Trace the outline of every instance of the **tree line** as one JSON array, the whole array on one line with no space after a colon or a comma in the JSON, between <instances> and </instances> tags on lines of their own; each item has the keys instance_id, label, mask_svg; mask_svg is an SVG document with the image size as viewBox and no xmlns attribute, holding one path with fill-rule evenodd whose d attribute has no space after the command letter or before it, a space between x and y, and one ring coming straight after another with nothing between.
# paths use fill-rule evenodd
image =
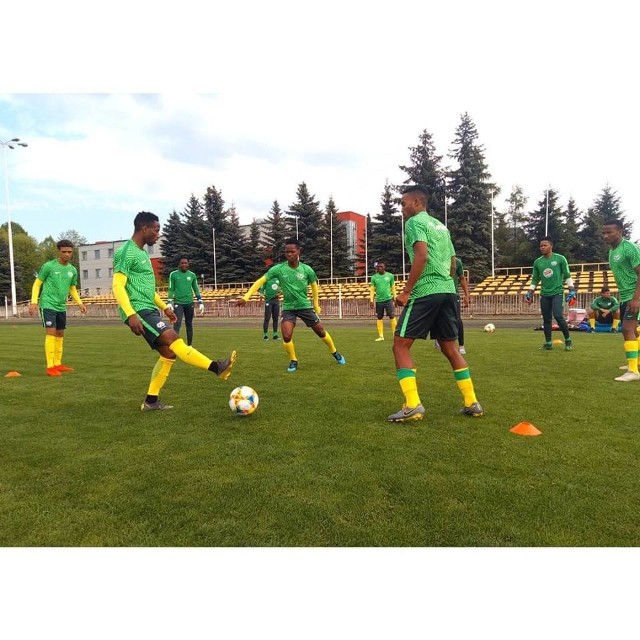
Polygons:
<instances>
[{"instance_id":1,"label":"tree line","mask_svg":"<svg viewBox=\"0 0 640 640\"><path fill-rule=\"evenodd\" d=\"M367 259L370 273L378 260L384 260L390 272L400 274L407 255L403 256L399 199L402 188L409 184L419 184L429 193L429 212L448 225L457 254L470 272L471 282L478 282L492 272L492 218L493 222L493 259L496 267L529 266L539 254L538 243L545 232L554 239L556 249L571 263L607 262L608 248L603 242L600 233L603 222L610 218L621 219L628 237L631 227L621 206L621 199L609 184L605 184L586 210L581 210L571 196L564 204L556 189L550 186L542 190L539 200L531 208L521 186L514 185L500 208L497 204L501 189L492 180L475 124L468 113L463 113L447 156L453 167L448 166L437 152L433 135L426 129L420 134L416 145L409 147L409 162L398 166L407 178L399 185L384 184L381 193L379 211L373 215L366 213L367 243L358 247L354 258L349 256L346 227L337 220L338 206L331 196L324 207L303 181L298 185L295 200L283 209L276 198L261 223L253 219L246 237L241 232L238 213L233 205L227 207L221 189L211 185L200 199L192 194L182 211L173 210L162 228L161 249L165 259L165 277L175 268L181 255L190 258L190 269L210 282L246 282L255 280L272 264L284 259L284 240L290 236L298 237L302 248L302 259L313 267L320 278L358 276L357 265ZM12 223L17 299L28 299L38 265L56 255L55 241L50 235L40 244L18 224ZM10 275L6 223L0 229L0 295L10 297ZM77 246L88 242L73 229L57 238L68 237ZM73 263L79 268L77 250Z\"/></svg>"}]
</instances>

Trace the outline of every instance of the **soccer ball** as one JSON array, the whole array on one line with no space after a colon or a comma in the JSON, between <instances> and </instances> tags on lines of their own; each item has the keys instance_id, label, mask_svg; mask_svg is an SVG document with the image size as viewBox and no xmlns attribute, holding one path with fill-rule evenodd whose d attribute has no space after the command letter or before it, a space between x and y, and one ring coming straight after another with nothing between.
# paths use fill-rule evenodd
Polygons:
<instances>
[{"instance_id":1,"label":"soccer ball","mask_svg":"<svg viewBox=\"0 0 640 640\"><path fill-rule=\"evenodd\" d=\"M239 386L231 391L229 401L229 406L232 412L237 415L246 416L251 415L257 409L259 402L259 398L257 392L252 388L248 386Z\"/></svg>"},{"instance_id":2,"label":"soccer ball","mask_svg":"<svg viewBox=\"0 0 640 640\"><path fill-rule=\"evenodd\" d=\"M495 325L493 323L489 323L484 326L484 331L488 333L493 333L496 329Z\"/></svg>"}]
</instances>

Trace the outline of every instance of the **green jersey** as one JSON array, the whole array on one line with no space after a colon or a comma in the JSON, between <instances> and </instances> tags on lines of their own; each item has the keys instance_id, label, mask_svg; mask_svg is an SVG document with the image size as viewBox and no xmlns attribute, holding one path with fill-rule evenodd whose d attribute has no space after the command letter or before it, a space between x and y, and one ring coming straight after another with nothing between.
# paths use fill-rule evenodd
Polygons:
<instances>
[{"instance_id":1,"label":"green jersey","mask_svg":"<svg viewBox=\"0 0 640 640\"><path fill-rule=\"evenodd\" d=\"M376 302L386 302L392 299L392 288L395 280L394 275L388 272L385 272L381 274L376 272L371 278L371 285L375 290L375 298Z\"/></svg>"},{"instance_id":2,"label":"green jersey","mask_svg":"<svg viewBox=\"0 0 640 640\"><path fill-rule=\"evenodd\" d=\"M200 303L202 300L198 285L196 274L189 270L183 272L179 269L171 272L169 276L169 281L168 298L178 304L189 304L193 302L193 295Z\"/></svg>"},{"instance_id":3,"label":"green jersey","mask_svg":"<svg viewBox=\"0 0 640 640\"><path fill-rule=\"evenodd\" d=\"M629 241L623 239L617 247L610 249L609 254L608 261L618 287L621 304L630 301L633 297L637 285L638 275L635 270L640 264L640 247Z\"/></svg>"},{"instance_id":4,"label":"green jersey","mask_svg":"<svg viewBox=\"0 0 640 640\"><path fill-rule=\"evenodd\" d=\"M149 256L146 251L140 249L136 243L130 239L114 252L113 267L114 273L123 273L127 278L126 291L133 309L137 312L144 309L156 309L155 298L155 276ZM127 316L119 306L119 312L124 321Z\"/></svg>"},{"instance_id":5,"label":"green jersey","mask_svg":"<svg viewBox=\"0 0 640 640\"><path fill-rule=\"evenodd\" d=\"M308 296L308 286L312 283L317 281L317 277L313 269L307 264L300 262L296 268L291 268L287 262L282 262L270 268L266 274L267 282L278 278L283 296L282 310L295 310L312 308L312 304Z\"/></svg>"},{"instance_id":6,"label":"green jersey","mask_svg":"<svg viewBox=\"0 0 640 640\"><path fill-rule=\"evenodd\" d=\"M428 249L428 259L423 271L411 292L410 299L414 299L438 293L456 293L456 285L450 273L451 269L451 259L455 254L448 229L440 221L423 211L410 218L405 224L405 247L412 262L414 258L414 243L419 241L426 242Z\"/></svg>"},{"instance_id":7,"label":"green jersey","mask_svg":"<svg viewBox=\"0 0 640 640\"><path fill-rule=\"evenodd\" d=\"M613 296L606 297L602 296L594 298L590 305L592 310L607 310L613 312L617 311L619 309L620 305L619 301Z\"/></svg>"},{"instance_id":8,"label":"green jersey","mask_svg":"<svg viewBox=\"0 0 640 640\"><path fill-rule=\"evenodd\" d=\"M280 284L279 278L271 278L273 279L268 279L266 283L260 288L259 293L264 297L266 302L276 299L282 290Z\"/></svg>"},{"instance_id":9,"label":"green jersey","mask_svg":"<svg viewBox=\"0 0 640 640\"><path fill-rule=\"evenodd\" d=\"M63 265L56 259L52 259L42 265L37 277L43 282L39 303L40 308L50 309L60 312L64 312L66 308L69 291L72 286L77 286L78 280L78 276L76 268L71 264Z\"/></svg>"},{"instance_id":10,"label":"green jersey","mask_svg":"<svg viewBox=\"0 0 640 640\"><path fill-rule=\"evenodd\" d=\"M541 256L534 261L531 285L535 286L541 282L541 287L540 294L543 296L551 296L563 294L564 288L564 281L570 277L570 272L566 258L560 254L552 253L549 257Z\"/></svg>"}]
</instances>

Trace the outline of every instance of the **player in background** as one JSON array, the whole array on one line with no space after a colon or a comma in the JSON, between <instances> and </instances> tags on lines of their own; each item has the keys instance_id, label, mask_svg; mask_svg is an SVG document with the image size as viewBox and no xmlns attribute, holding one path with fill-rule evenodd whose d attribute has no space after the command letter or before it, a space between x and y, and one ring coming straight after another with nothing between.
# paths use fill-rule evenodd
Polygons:
<instances>
[{"instance_id":1,"label":"player in background","mask_svg":"<svg viewBox=\"0 0 640 640\"><path fill-rule=\"evenodd\" d=\"M384 341L384 337L383 320L385 312L390 321L390 326L392 334L395 332L397 321L395 317L394 302L397 293L396 291L394 275L386 271L386 266L383 261L379 261L376 265L376 273L373 274L370 280L370 293L369 302L370 308L374 308L374 298L375 300L375 310L377 319L376 324L378 336L375 341Z\"/></svg>"},{"instance_id":2,"label":"player in background","mask_svg":"<svg viewBox=\"0 0 640 640\"><path fill-rule=\"evenodd\" d=\"M594 332L596 328L596 322L603 325L611 325L610 332L617 332L620 321L620 303L611 293L609 287L604 286L601 290L601 295L593 299L590 305L589 320L590 332Z\"/></svg>"},{"instance_id":3,"label":"player in background","mask_svg":"<svg viewBox=\"0 0 640 640\"><path fill-rule=\"evenodd\" d=\"M269 341L268 330L270 322L272 322L272 334L273 340L279 340L278 329L278 325L280 310L280 302L281 288L278 278L273 278L267 281L260 287L259 292L260 296L264 299L265 309L264 307L263 330L263 341Z\"/></svg>"},{"instance_id":4,"label":"player in background","mask_svg":"<svg viewBox=\"0 0 640 640\"><path fill-rule=\"evenodd\" d=\"M316 273L310 266L300 261L300 246L296 237L285 240L285 254L286 260L271 267L266 274L257 279L244 296L236 302L237 306L243 307L255 292L268 281L277 278L281 286L283 297L281 327L283 346L288 356L290 361L287 371L291 373L296 372L298 368L298 360L292 338L297 319L299 318L321 338L338 364L342 365L346 364L345 358L338 352L330 335L324 328L318 315L320 311L318 286ZM313 303L309 299L307 291L310 285Z\"/></svg>"},{"instance_id":5,"label":"player in background","mask_svg":"<svg viewBox=\"0 0 640 640\"><path fill-rule=\"evenodd\" d=\"M195 273L189 270L189 260L185 257L180 257L178 265L178 269L171 272L169 278L168 299L167 304L172 307L177 319L173 327L176 334L180 333L183 316L185 321L187 345L191 346L193 339L194 295L198 303L200 315L204 315L205 310Z\"/></svg>"},{"instance_id":6,"label":"player in background","mask_svg":"<svg viewBox=\"0 0 640 640\"><path fill-rule=\"evenodd\" d=\"M456 256L456 270L454 276L454 282L456 283L457 299L456 304L458 324L458 349L460 354L466 355L466 350L464 346L464 326L462 318L462 308L468 308L470 303L470 296L467 278L464 273L464 269L462 261ZM462 289L462 297L459 290Z\"/></svg>"},{"instance_id":7,"label":"player in background","mask_svg":"<svg viewBox=\"0 0 640 640\"><path fill-rule=\"evenodd\" d=\"M565 339L565 351L572 351L573 345L567 322L563 314L563 283L567 283L568 291L565 299L570 305L576 298L573 280L572 280L567 261L563 255L553 252L553 242L550 237L546 236L540 240L539 248L542 255L534 261L531 282L525 297L526 304L531 304L533 300L533 293L537 285L541 283L540 296L540 303L545 341L540 350L552 350L552 316L554 317Z\"/></svg>"},{"instance_id":8,"label":"player in background","mask_svg":"<svg viewBox=\"0 0 640 640\"><path fill-rule=\"evenodd\" d=\"M114 258L113 292L118 304L121 317L135 335L143 336L151 348L159 353L159 358L153 370L146 397L141 406L142 411L173 409L173 407L159 402L158 396L168 377L177 356L187 364L215 373L221 380L226 380L236 359L236 352L232 351L226 359L213 361L192 347L185 344L172 327L162 319L160 311L164 312L171 323L175 323L176 317L172 309L162 301L155 288L155 276L149 256L143 249L145 245L151 246L157 242L160 232L159 218L154 213L142 211L135 216L133 236L116 251Z\"/></svg>"},{"instance_id":9,"label":"player in background","mask_svg":"<svg viewBox=\"0 0 640 640\"><path fill-rule=\"evenodd\" d=\"M458 323L456 308L457 291L453 277L455 270L455 253L448 230L441 222L427 213L427 194L421 186L410 186L403 191L401 202L402 215L405 222L405 246L410 257L411 267L404 288L396 297L396 303L403 308L394 337L393 349L397 378L405 399L403 407L397 412L388 416L388 422L402 422L422 419L425 411L417 391L416 368L411 357L411 349L415 339L426 339L429 333L439 341L443 355L449 360L457 385L463 397L464 405L460 413L473 417L483 416L483 409L477 400L468 366L456 345Z\"/></svg>"},{"instance_id":10,"label":"player in background","mask_svg":"<svg viewBox=\"0 0 640 640\"><path fill-rule=\"evenodd\" d=\"M87 309L83 303L77 289L78 275L76 268L71 262L73 255L73 242L65 239L57 241L58 257L42 264L32 288L31 301L29 308L30 317L34 315L38 309L45 329L45 341L46 375L55 377L59 376L64 372L71 372L75 369L62 364L64 333L66 326L66 316L67 300L70 295L79 306L82 314L86 314Z\"/></svg>"},{"instance_id":11,"label":"player in background","mask_svg":"<svg viewBox=\"0 0 640 640\"><path fill-rule=\"evenodd\" d=\"M623 224L618 220L606 220L602 228L602 236L605 243L610 247L608 261L618 287L620 302L620 314L622 321L622 330L624 341L624 348L628 371L614 380L624 382L640 380L640 374L638 370L638 342L637 329L640 311L640 247L623 238Z\"/></svg>"}]
</instances>

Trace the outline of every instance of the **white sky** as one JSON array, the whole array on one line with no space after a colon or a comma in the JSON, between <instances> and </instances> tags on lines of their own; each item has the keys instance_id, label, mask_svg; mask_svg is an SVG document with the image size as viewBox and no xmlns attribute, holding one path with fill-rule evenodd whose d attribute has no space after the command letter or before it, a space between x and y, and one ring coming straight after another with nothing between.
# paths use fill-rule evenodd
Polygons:
<instances>
[{"instance_id":1,"label":"white sky","mask_svg":"<svg viewBox=\"0 0 640 640\"><path fill-rule=\"evenodd\" d=\"M199 197L213 183L229 205L234 203L243 223L266 215L275 198L285 210L294 200L298 184L304 180L323 207L331 194L340 210L377 214L385 180L399 184L406 176L397 166L409 163L409 147L416 145L423 129L430 131L446 165L461 114L467 111L476 125L492 179L503 189L495 204L500 210L513 185L522 185L533 210L549 184L559 193L563 207L571 195L584 211L607 183L616 191L630 220L640 221L640 201L631 151L638 148L634 83L637 48L630 3L561 2L514 3L500 2L414 3L403 0L374 6L331 0L312 6L278 0L268 3L234 1L205 13L199 3L112 2L102 14L77 1L38 5L22 3L0 41L1 58L13 60L0 77L0 141L16 136L28 142L30 147L7 152L11 217L39 239L73 228L92 241L130 237L133 215L141 209L156 211L163 223L174 208L181 212L192 193ZM135 94L148 93L153 99L137 100Z\"/></svg>"}]
</instances>

